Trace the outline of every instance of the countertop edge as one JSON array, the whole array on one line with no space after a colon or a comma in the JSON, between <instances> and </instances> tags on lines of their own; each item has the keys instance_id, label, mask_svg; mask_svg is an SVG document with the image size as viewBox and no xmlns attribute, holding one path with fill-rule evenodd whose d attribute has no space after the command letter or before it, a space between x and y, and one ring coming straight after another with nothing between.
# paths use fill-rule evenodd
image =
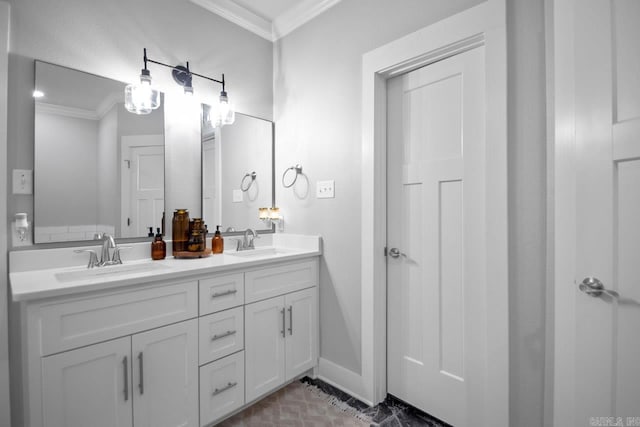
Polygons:
<instances>
[{"instance_id":1,"label":"countertop edge","mask_svg":"<svg viewBox=\"0 0 640 427\"><path fill-rule=\"evenodd\" d=\"M53 277L56 269L42 270L9 273L9 277L11 296L11 302L22 303L58 297L64 297L105 290L116 290L131 286L141 285L154 280L165 282L175 281L177 279L187 280L208 274L221 273L234 270L268 266L322 255L322 250L305 250L290 254L274 257L255 259L244 259L236 260L232 263L212 266L199 266L192 269L181 269L177 271L160 271L148 272L137 277L117 278L106 281L93 281L89 280L70 286L60 286L46 289L26 290L19 289L29 285L21 284L20 281L28 281L30 275L32 280L37 279L36 275L40 274L44 275L49 274L52 282L57 280ZM190 260L175 261L189 264ZM17 287L14 282L18 282Z\"/></svg>"}]
</instances>

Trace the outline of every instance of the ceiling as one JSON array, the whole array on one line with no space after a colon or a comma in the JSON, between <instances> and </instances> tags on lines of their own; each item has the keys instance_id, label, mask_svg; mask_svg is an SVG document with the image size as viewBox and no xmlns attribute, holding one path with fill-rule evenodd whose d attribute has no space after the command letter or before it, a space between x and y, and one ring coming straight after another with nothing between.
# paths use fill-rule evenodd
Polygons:
<instances>
[{"instance_id":1,"label":"ceiling","mask_svg":"<svg viewBox=\"0 0 640 427\"><path fill-rule=\"evenodd\" d=\"M189 0L193 3L234 23L270 41L275 41L289 33L341 1L339 0Z\"/></svg>"}]
</instances>

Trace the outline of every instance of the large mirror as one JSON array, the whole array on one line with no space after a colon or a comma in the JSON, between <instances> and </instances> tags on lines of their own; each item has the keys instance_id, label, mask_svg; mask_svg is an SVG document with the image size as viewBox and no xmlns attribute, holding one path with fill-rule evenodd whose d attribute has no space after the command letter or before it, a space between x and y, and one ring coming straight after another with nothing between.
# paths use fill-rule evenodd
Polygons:
<instances>
[{"instance_id":1,"label":"large mirror","mask_svg":"<svg viewBox=\"0 0 640 427\"><path fill-rule=\"evenodd\" d=\"M208 120L210 107L203 104L202 143L202 174L203 216L208 225L210 231L215 230L215 225L220 225L223 232L242 231L248 228L265 231L273 231L272 225L257 218L260 207L271 207L275 205L274 194L274 172L273 167L274 135L274 124L270 121L238 113L233 124L214 129Z\"/></svg>"},{"instance_id":2,"label":"large mirror","mask_svg":"<svg viewBox=\"0 0 640 427\"><path fill-rule=\"evenodd\" d=\"M165 110L166 97L162 96L161 108L148 115L133 115L124 108L124 83L41 61L35 61L35 87L41 96L35 98L34 222L34 242L44 243L92 240L97 233L106 232L118 238L134 238L147 237L151 226L154 230L161 226L165 204L171 194L187 184L178 182L165 187L165 165L167 176L180 177L179 169L185 165L165 160L165 152L170 153L171 145L165 147ZM274 206L274 172L273 168L274 124L269 121L238 113L233 124L214 128L208 120L209 107L204 104L202 113L200 132L201 136L201 150L196 148L201 156L202 168L201 184L202 206L187 206L193 218L201 214L212 232L220 224L222 231L242 231L248 228L273 232L273 226L258 219L258 208ZM165 221L169 230L172 212L168 212Z\"/></svg>"},{"instance_id":3,"label":"large mirror","mask_svg":"<svg viewBox=\"0 0 640 427\"><path fill-rule=\"evenodd\" d=\"M106 232L117 237L143 237L148 235L149 229L160 227L164 208L164 114L162 107L148 115L142 116L129 113L124 107L124 83L40 61L35 61L35 93L34 234L35 243L92 240L97 233Z\"/></svg>"}]
</instances>

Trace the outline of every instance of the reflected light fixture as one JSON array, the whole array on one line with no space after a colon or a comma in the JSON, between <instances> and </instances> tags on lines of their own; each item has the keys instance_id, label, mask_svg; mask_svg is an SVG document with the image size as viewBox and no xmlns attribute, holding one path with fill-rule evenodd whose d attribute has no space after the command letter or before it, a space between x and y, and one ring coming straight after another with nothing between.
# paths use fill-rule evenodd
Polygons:
<instances>
[{"instance_id":1,"label":"reflected light fixture","mask_svg":"<svg viewBox=\"0 0 640 427\"><path fill-rule=\"evenodd\" d=\"M33 91L33 97L37 99L37 98L41 98L44 97L45 94L41 91L37 89Z\"/></svg>"},{"instance_id":2,"label":"reflected light fixture","mask_svg":"<svg viewBox=\"0 0 640 427\"><path fill-rule=\"evenodd\" d=\"M181 65L173 66L156 61L147 57L146 47L143 52L144 69L143 67L140 77L140 84L131 84L126 86L125 91L125 106L128 111L138 114L148 114L160 106L160 94L158 90L152 88L150 72L147 68L148 62L167 67L172 69L172 75L175 82L184 88L185 95L192 96L194 92L192 81L193 76L195 76L221 84L222 88L219 99L219 104L211 109L208 120L215 126L228 124L232 124L235 120L235 112L232 105L229 101L227 93L225 89L225 79L223 73L221 80L195 73L189 69L189 62L184 66Z\"/></svg>"}]
</instances>

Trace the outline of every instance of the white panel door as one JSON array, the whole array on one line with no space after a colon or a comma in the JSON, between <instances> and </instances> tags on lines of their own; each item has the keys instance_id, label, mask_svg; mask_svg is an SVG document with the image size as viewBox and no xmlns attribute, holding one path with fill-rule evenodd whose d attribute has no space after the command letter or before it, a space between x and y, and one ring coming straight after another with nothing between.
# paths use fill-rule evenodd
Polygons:
<instances>
[{"instance_id":1,"label":"white panel door","mask_svg":"<svg viewBox=\"0 0 640 427\"><path fill-rule=\"evenodd\" d=\"M555 28L555 109L556 113L555 170L555 269L555 425L640 425L640 342L638 335L640 324L640 173L640 3L636 0L556 0L554 4Z\"/></svg>"},{"instance_id":2,"label":"white panel door","mask_svg":"<svg viewBox=\"0 0 640 427\"><path fill-rule=\"evenodd\" d=\"M245 373L246 381L246 402L250 402L284 383L285 379L285 355L286 311L283 297L276 297L245 306L245 351L246 369Z\"/></svg>"},{"instance_id":3,"label":"white panel door","mask_svg":"<svg viewBox=\"0 0 640 427\"><path fill-rule=\"evenodd\" d=\"M129 427L133 425L131 377L131 362L130 357L131 341L130 336L42 358L43 421L45 427Z\"/></svg>"},{"instance_id":4,"label":"white panel door","mask_svg":"<svg viewBox=\"0 0 640 427\"><path fill-rule=\"evenodd\" d=\"M198 427L198 392L199 388L198 367L198 319L193 319L134 335L132 341L134 392L134 426L139 427Z\"/></svg>"},{"instance_id":5,"label":"white panel door","mask_svg":"<svg viewBox=\"0 0 640 427\"><path fill-rule=\"evenodd\" d=\"M161 227L161 221L164 208L164 148L162 135L124 136L122 155L123 161L122 186L122 228L121 233L122 237L139 237L147 235L150 226L155 233L157 227Z\"/></svg>"},{"instance_id":6,"label":"white panel door","mask_svg":"<svg viewBox=\"0 0 640 427\"><path fill-rule=\"evenodd\" d=\"M286 380L290 380L317 365L318 353L318 305L317 286L305 290L292 293L285 296L286 318L287 323L285 356L286 364Z\"/></svg>"},{"instance_id":7,"label":"white panel door","mask_svg":"<svg viewBox=\"0 0 640 427\"><path fill-rule=\"evenodd\" d=\"M485 350L485 222L485 107L484 48L477 48L388 81L387 225L388 267L388 392L457 427L471 425L466 409L469 371L482 369Z\"/></svg>"}]
</instances>

